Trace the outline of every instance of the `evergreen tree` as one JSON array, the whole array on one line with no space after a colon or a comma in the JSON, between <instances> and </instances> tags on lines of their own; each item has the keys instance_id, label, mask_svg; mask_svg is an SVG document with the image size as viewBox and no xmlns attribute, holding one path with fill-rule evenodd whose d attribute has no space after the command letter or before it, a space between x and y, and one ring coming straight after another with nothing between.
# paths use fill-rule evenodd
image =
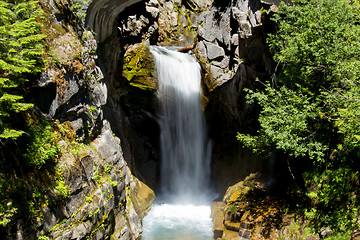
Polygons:
<instances>
[{"instance_id":1,"label":"evergreen tree","mask_svg":"<svg viewBox=\"0 0 360 240\"><path fill-rule=\"evenodd\" d=\"M0 3L0 138L18 138L23 132L11 124L12 120L11 118L12 114L25 111L33 106L32 104L23 102L23 87L25 82L29 81L29 77L37 74L41 72L43 67L41 56L44 53L42 40L46 37L41 32L42 25L39 22L42 12L37 7L37 1L15 0L9 0L5 1L1 0Z\"/></svg>"},{"instance_id":2,"label":"evergreen tree","mask_svg":"<svg viewBox=\"0 0 360 240\"><path fill-rule=\"evenodd\" d=\"M17 113L21 113L31 108L34 104L26 103L23 96L25 92L25 83L42 71L44 65L42 58L45 35L41 34L41 26L40 22L42 13L34 0L0 0L0 145L0 228L0 233L13 219L19 208L25 205L17 203L14 199L13 193L21 190L21 182L26 183L17 177L16 170L22 167L26 167L26 164L20 162L21 156L14 151L13 141L5 141L9 139L15 140L24 133L16 124ZM40 159L41 163L48 158L54 158L57 153L55 150L53 155L40 156L36 155L40 151L45 148L57 148L57 146L48 146L43 143L53 136L48 131L46 136L39 142L43 145L34 150L32 148L33 158L30 163L37 164ZM29 136L32 136L32 134L38 127L34 130L30 129ZM21 144L22 148L20 152L27 149ZM39 140L35 138L34 143ZM21 198L26 199L26 195Z\"/></svg>"}]
</instances>

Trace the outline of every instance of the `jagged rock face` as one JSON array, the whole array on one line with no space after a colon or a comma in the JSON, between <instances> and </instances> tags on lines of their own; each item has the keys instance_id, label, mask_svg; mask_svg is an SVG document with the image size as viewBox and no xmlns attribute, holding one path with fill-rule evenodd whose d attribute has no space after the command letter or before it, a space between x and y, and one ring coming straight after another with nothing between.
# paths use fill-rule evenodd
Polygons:
<instances>
[{"instance_id":1,"label":"jagged rock face","mask_svg":"<svg viewBox=\"0 0 360 240\"><path fill-rule=\"evenodd\" d=\"M224 2L220 3L215 2L209 10L203 13L199 18L199 29L198 40L195 50L198 59L206 73L206 86L210 92L235 77L239 70L243 72L241 66L249 66L255 71L269 73L271 72L271 59L267 54L264 45L264 36L262 31L263 19L262 15L269 6L261 4L260 0L249 0L245 1L238 1L232 4Z\"/></svg>"},{"instance_id":2,"label":"jagged rock face","mask_svg":"<svg viewBox=\"0 0 360 240\"><path fill-rule=\"evenodd\" d=\"M126 66L126 58L135 66L141 58L131 61L134 51L152 44L181 46L195 44L194 52L202 66L204 78L203 87L207 98L206 113L210 134L214 144L213 157L213 174L221 190L243 178L250 172L262 170L263 164L257 157L241 147L234 138L239 129L250 129L255 122L252 117L257 110L245 103L243 88L255 88L255 78L266 78L272 74L273 65L264 43L266 18L261 10L266 11L274 1L246 0L231 1L209 0L147 0L110 0L74 1L52 0L48 8L59 17L51 22L48 29L53 35L49 44L58 54L58 59L48 67L34 89L34 101L38 103L40 110L51 118L70 122L80 138L92 143L95 150L88 149L75 161L78 167L70 170L66 180L71 188L71 198L54 209L44 209L44 219L40 221L38 227L43 233L59 239L79 239L86 237L93 239L102 239L112 235L117 239L139 239L141 230L140 218L146 213L154 197L153 192L133 176L131 172L152 187L156 187L158 179L159 159L156 84L150 69L141 80L133 81L132 66ZM70 2L77 3L80 7L77 13L70 12ZM74 158L69 155L62 160L70 165ZM62 19L64 12L71 13L69 19ZM109 173L105 171L108 166L112 166ZM99 175L98 168L104 171ZM95 34L85 29L92 29ZM113 137L112 128L117 138ZM107 126L109 120L111 127Z\"/></svg>"},{"instance_id":3,"label":"jagged rock face","mask_svg":"<svg viewBox=\"0 0 360 240\"><path fill-rule=\"evenodd\" d=\"M257 110L245 103L243 88L255 88L255 78L266 79L272 74L273 64L264 43L267 15L263 13L270 11L270 5L259 0L236 1L232 3L228 1L196 0L180 1L152 0L148 1L116 1L112 4L107 1L93 1L88 8L87 24L96 31L100 46L98 51L108 90L108 99L105 108L105 118L109 120L117 136L127 141L122 141L124 154L133 172L152 187L156 187L159 176L159 157L157 113L156 82L153 69L147 67L141 52L150 44L183 46L196 43L194 51L203 69L204 80L203 84L208 103L205 109L209 126L210 134L214 142L214 155L213 159L215 174L222 190L227 186L242 178L250 171L261 171L264 166L260 159L237 143L235 136L240 129L249 129L256 124L253 117ZM114 12L109 12L115 2L120 5L114 8ZM114 20L115 12L119 16ZM113 19L107 23L104 19Z\"/></svg>"},{"instance_id":4,"label":"jagged rock face","mask_svg":"<svg viewBox=\"0 0 360 240\"><path fill-rule=\"evenodd\" d=\"M156 85L152 68L143 71L142 59L146 59L137 50L146 48L150 44L182 46L195 43L194 52L202 66L204 78L204 92L207 98L206 113L211 138L214 142L213 163L214 174L222 189L240 179L250 171L261 171L264 166L260 159L247 150L241 148L235 138L236 132L242 129L251 131L256 124L254 117L256 109L245 102L243 88L255 88L255 78L264 79L272 75L273 64L264 42L266 32L267 16L264 12L269 12L270 5L261 0L234 1L193 0L181 1L150 0L146 1L106 1L94 0L83 3L82 7L87 13L86 24L95 32L95 36L85 30L86 41L78 41L73 33L57 37L54 46L65 53L59 56L63 71L61 81L54 87L53 81L47 85L48 93L53 99L48 111L49 115L62 120L70 120L80 136L96 136L101 128L102 119L108 119L116 135L125 141L121 142L125 157L133 173L155 189L159 178L159 158ZM76 62L76 55L67 54L67 41L73 46L81 46L81 63L66 67L66 62ZM54 74L51 69L44 76L44 86ZM82 80L89 76L93 77L90 83ZM133 71L140 66L139 71ZM66 86L59 89L59 85Z\"/></svg>"},{"instance_id":5,"label":"jagged rock face","mask_svg":"<svg viewBox=\"0 0 360 240\"><path fill-rule=\"evenodd\" d=\"M91 147L84 147L79 149L79 154L65 153L60 160L61 168L65 173L65 182L69 187L70 197L53 206L47 206L43 209L44 217L38 220L38 229L42 229L39 234L48 236L52 239L81 239L85 238L94 239L103 239L112 236L116 239L140 239L141 229L141 220L139 213L143 214L144 211L154 199L154 193L151 191L143 191L147 203L137 202L135 190L140 191L144 189L136 178L132 176L122 155L122 151L119 144L119 139L114 137L109 125L105 123L101 134L92 142ZM52 199L52 193L49 193L48 199ZM66 150L65 146L61 149ZM135 188L139 185L139 189Z\"/></svg>"},{"instance_id":6,"label":"jagged rock face","mask_svg":"<svg viewBox=\"0 0 360 240\"><path fill-rule=\"evenodd\" d=\"M198 40L195 47L195 52L204 72L204 79L205 93L208 100L205 111L211 137L213 141L213 173L220 191L225 191L226 187L242 179L250 172L259 171L264 172L267 167L266 163L248 150L242 148L236 139L236 135L239 130L251 131L256 129L256 110L253 105L246 104L244 88L255 89L256 79L269 79L274 69L272 58L268 52L265 42L265 37L267 33L268 16L271 12L271 5L264 4L259 0L248 0L244 1L226 2L215 1L211 8L200 16L199 21L200 22Z\"/></svg>"},{"instance_id":7,"label":"jagged rock face","mask_svg":"<svg viewBox=\"0 0 360 240\"><path fill-rule=\"evenodd\" d=\"M85 141L91 141L100 133L102 125L103 113L101 109L107 100L107 86L105 85L103 73L99 67L95 62L97 58L96 52L97 48L97 43L93 35L90 31L86 31L80 22L71 27L68 23L73 16L69 14L71 6L65 5L62 0L48 2L42 0L42 6L46 13L45 29L47 36L47 45L52 55L42 76L33 87L32 96L33 100L39 107L41 111L51 118L60 120L61 122L70 121L76 131L79 138ZM66 12L69 19L62 17Z\"/></svg>"},{"instance_id":8,"label":"jagged rock face","mask_svg":"<svg viewBox=\"0 0 360 240\"><path fill-rule=\"evenodd\" d=\"M102 68L98 60L98 44L92 32L85 29L83 16L87 9L98 7L98 11L102 12L107 7L102 4L116 3L113 1L94 1L89 5L89 1L67 1L57 0L48 2L44 0L41 4L46 13L45 31L48 36L47 43L49 49L53 49L54 55L50 60L42 76L33 87L31 96L41 112L48 117L61 122L68 122L76 132L78 138L89 144L80 146L74 150L71 146L74 144L60 139L62 155L58 162L58 167L63 171L64 179L64 185L69 189L69 196L60 198L58 193L44 190L48 194L44 197L52 204L46 204L41 210L43 215L34 222L27 222L19 220L17 232L18 239L35 239L40 236L47 236L53 239L107 239L111 237L118 239L140 239L142 229L141 219L146 213L155 197L154 192L132 174L128 166L126 157L121 147L121 142L126 142L126 138L115 138L111 127L104 117L104 107L109 101L109 95L114 93L106 80L110 77L117 77L118 64L113 69ZM137 1L116 1L119 5L109 12L107 22L98 21L106 25L117 19L119 11ZM116 42L117 38L112 38L106 35L117 35L110 26L110 32L105 31L95 36L99 39L106 39L110 42ZM114 53L108 61L121 59L121 51ZM120 115L124 118L123 110L119 109ZM103 62L108 66L112 66L109 62Z\"/></svg>"},{"instance_id":9,"label":"jagged rock face","mask_svg":"<svg viewBox=\"0 0 360 240\"><path fill-rule=\"evenodd\" d=\"M127 160L132 171L153 188L156 188L159 178L159 162L160 158L158 140L160 135L157 120L158 106L156 94L157 84L153 67L151 55L147 49L149 45L167 45L183 46L195 43L197 32L197 20L200 10L194 10L190 8L190 2L195 3L199 1L179 1L152 0L138 2L126 8L118 17L113 28L113 32L105 39L101 37L98 51L108 90L108 99L104 109L105 118L109 120L117 136L127 141L122 141L124 155ZM199 2L198 7L206 8L213 2L209 0ZM97 8L91 8L92 4L88 10L90 15L96 16L102 13L93 12ZM92 18L88 17L88 21Z\"/></svg>"}]
</instances>

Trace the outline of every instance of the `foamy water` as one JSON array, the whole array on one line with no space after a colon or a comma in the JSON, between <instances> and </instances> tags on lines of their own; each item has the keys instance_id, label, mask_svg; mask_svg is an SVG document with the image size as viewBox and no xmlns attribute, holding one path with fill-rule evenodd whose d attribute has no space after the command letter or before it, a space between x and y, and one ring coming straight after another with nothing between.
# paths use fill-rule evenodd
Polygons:
<instances>
[{"instance_id":1,"label":"foamy water","mask_svg":"<svg viewBox=\"0 0 360 240\"><path fill-rule=\"evenodd\" d=\"M211 211L210 206L203 205L201 206L189 205L154 204L151 210L143 220L143 224L144 226L142 238L144 240L169 240L173 239L190 240L209 240L213 238L212 231Z\"/></svg>"},{"instance_id":2,"label":"foamy water","mask_svg":"<svg viewBox=\"0 0 360 240\"><path fill-rule=\"evenodd\" d=\"M203 113L201 103L201 81L200 66L192 56L162 47L152 46L150 50L154 57L159 85L158 96L160 109L159 114L161 161L161 197L164 201L157 201L143 221L143 240L172 240L176 239L187 240L212 240L212 227L209 197L209 186L211 145L207 136L205 119Z\"/></svg>"}]
</instances>

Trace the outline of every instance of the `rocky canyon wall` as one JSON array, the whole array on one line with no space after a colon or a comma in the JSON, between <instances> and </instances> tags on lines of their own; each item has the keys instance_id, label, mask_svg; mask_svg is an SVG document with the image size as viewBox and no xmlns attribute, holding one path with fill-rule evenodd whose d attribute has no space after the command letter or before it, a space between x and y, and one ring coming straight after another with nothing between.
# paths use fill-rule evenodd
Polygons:
<instances>
[{"instance_id":1,"label":"rocky canyon wall","mask_svg":"<svg viewBox=\"0 0 360 240\"><path fill-rule=\"evenodd\" d=\"M253 89L257 88L255 79L264 80L272 77L274 66L272 58L268 51L265 40L267 34L271 32L273 28L270 18L272 11L276 11L276 6L268 1L250 0L248 1L235 1L231 2L215 1L209 11L204 12L199 19L198 39L194 51L204 71L204 87L208 102L205 109L210 135L213 140L213 174L220 191L223 192L227 187L245 178L249 173L259 171L267 175L268 163L241 146L236 139L237 131L256 131L257 125L257 110L254 105L250 105L246 103L244 88Z\"/></svg>"},{"instance_id":2,"label":"rocky canyon wall","mask_svg":"<svg viewBox=\"0 0 360 240\"><path fill-rule=\"evenodd\" d=\"M101 37L99 54L105 74L109 97L105 109L105 113L117 135L122 139L126 139L122 144L126 158L135 174L156 189L159 177L159 150L158 141L159 131L157 121L156 79L151 56L147 48L149 45L182 46L193 46L192 52L197 58L202 67L204 99L204 107L209 128L209 133L213 141L213 165L214 181L223 192L228 186L244 178L249 172L266 171L268 164L237 143L236 136L237 131L256 131L256 109L245 102L243 88L255 89L255 78L262 80L271 76L274 66L265 43L266 33L273 31L269 17L276 7L271 1L250 0L246 1L197 1L193 0L179 1L152 0L137 2L123 10L112 27L113 32L106 34L107 38ZM88 16L101 16L102 11L95 13L91 12Z\"/></svg>"},{"instance_id":3,"label":"rocky canyon wall","mask_svg":"<svg viewBox=\"0 0 360 240\"><path fill-rule=\"evenodd\" d=\"M35 110L40 117L54 121L62 135L59 141L61 152L52 172L39 170L36 176L32 176L34 183L30 184L31 188L28 192L38 192L32 198L35 205L30 208L35 209L33 213L20 212L15 219L16 224L5 231L9 239L140 239L142 230L141 219L148 210L155 197L154 192L132 174L120 144L127 140L116 137L109 122L105 119L104 109L108 101L110 92L108 82L107 62L100 63L98 53L101 33L97 34L85 25L85 17L91 5L89 1L82 1L44 0L39 2L44 12L44 32L47 36L46 40L47 50L47 61L46 68L41 77L32 85L29 97L35 104ZM120 11L126 6L119 4ZM111 17L105 21L112 22ZM100 28L109 26L105 24Z\"/></svg>"},{"instance_id":4,"label":"rocky canyon wall","mask_svg":"<svg viewBox=\"0 0 360 240\"><path fill-rule=\"evenodd\" d=\"M154 193L137 178L156 190L159 182L159 135L157 101L156 94L157 84L151 56L147 48L151 44L177 47L190 46L191 53L195 55L202 67L204 100L203 104L213 145L212 174L219 191L224 191L226 187L244 178L249 172L264 171L266 163L239 145L235 138L238 130L253 131L256 127L256 109L245 102L243 88L255 88L255 78L261 79L270 77L274 66L266 48L265 37L271 27L269 16L276 8L273 1L247 0L230 1L210 0L151 0L147 1L131 0L89 0L85 1L71 0L40 0L46 15L45 27L48 47L54 54L42 76L32 88L31 96L42 116L68 124L76 133L77 138L85 145L78 146L62 140L62 156L59 163L64 172L64 183L69 189L69 197L62 199L56 198L56 192L47 191L47 197L54 204L42 206L42 217L30 223L19 221L18 239L34 239L45 235L53 239L108 239L110 235L115 239L139 239L141 232L141 218L154 198Z\"/></svg>"},{"instance_id":5,"label":"rocky canyon wall","mask_svg":"<svg viewBox=\"0 0 360 240\"><path fill-rule=\"evenodd\" d=\"M255 78L264 79L272 75L273 64L265 43L265 36L271 28L269 17L276 6L270 1L251 0L247 1L198 1L194 0L180 1L151 0L147 1L121 3L121 7L128 6L119 14L117 19L108 22L109 26L102 26L95 19L106 18L101 16L111 9L111 4L102 5L95 1L89 5L87 23L96 31L100 28L107 33L98 33L99 47L98 53L108 89L108 101L104 112L115 132L122 139L127 139L122 144L125 156L133 172L152 187L156 189L159 178L159 157L156 89L157 85L151 55L147 49L148 45L182 46L195 46L192 50L202 67L204 99L204 107L209 127L209 132L214 144L213 165L214 175L221 190L245 177L247 173L266 169L266 163L238 144L236 134L238 130L254 131L256 127L256 109L245 102L243 88L255 88Z\"/></svg>"},{"instance_id":6,"label":"rocky canyon wall","mask_svg":"<svg viewBox=\"0 0 360 240\"><path fill-rule=\"evenodd\" d=\"M238 144L236 134L238 130L252 131L256 129L256 109L245 102L243 88L255 88L255 78L264 79L270 77L274 67L265 43L266 34L273 29L269 19L272 11L276 9L277 1L262 1L258 0L238 1L189 0L179 1L153 0L149 1L120 1L116 7L105 1L93 1L88 8L86 22L95 32L99 43L98 54L100 58L99 65L104 72L106 85L108 89L108 99L104 109L105 118L109 120L117 136L127 141L121 141L125 156L134 173L156 190L159 177L159 158L156 87L156 80L151 55L146 47L150 45L180 46L179 47L194 45L193 52L201 65L203 74L204 107L209 127L209 132L214 144L213 165L215 180L223 191L227 185L232 184L245 177L247 173L266 169L266 163ZM108 12L113 8L116 15ZM112 18L110 22L103 20Z\"/></svg>"}]
</instances>

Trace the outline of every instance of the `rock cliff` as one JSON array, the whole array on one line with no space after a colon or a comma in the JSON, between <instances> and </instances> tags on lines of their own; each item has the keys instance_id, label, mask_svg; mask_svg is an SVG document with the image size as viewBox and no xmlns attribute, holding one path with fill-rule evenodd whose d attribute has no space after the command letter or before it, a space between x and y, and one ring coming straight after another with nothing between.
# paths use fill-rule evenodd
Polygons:
<instances>
[{"instance_id":1,"label":"rock cliff","mask_svg":"<svg viewBox=\"0 0 360 240\"><path fill-rule=\"evenodd\" d=\"M30 97L35 104L35 109L39 116L55 122L56 127L61 134L59 158L53 167L48 167L51 171L39 171L32 179L30 192L37 193L32 196L34 200L30 209L34 209L33 213L19 213L16 218L16 226L5 231L9 239L140 239L142 230L141 218L147 213L155 196L154 192L132 174L121 146L122 140L115 136L109 123L104 116L104 108L109 100L109 86L106 81L108 73L103 70L98 58L99 44L108 32L98 33L92 32L85 23L85 15L91 16L92 9L104 10L101 6L107 1L78 1L74 0L66 1L61 0L47 1L43 0L39 3L44 11L44 32L47 36L46 41L48 62L42 76L31 86ZM112 14L102 15L110 18L100 28L109 27L123 9L132 2L118 1L119 10L114 8ZM97 18L98 23L104 23ZM115 14L114 20L110 17Z\"/></svg>"},{"instance_id":2,"label":"rock cliff","mask_svg":"<svg viewBox=\"0 0 360 240\"><path fill-rule=\"evenodd\" d=\"M45 32L48 36L46 40L50 60L41 77L32 88L31 95L40 115L71 127L82 145L67 141L61 141L62 154L57 167L62 170L63 181L69 192L65 198L59 198L57 193L45 187L41 189L48 202L40 207L38 218L30 223L19 220L17 239L35 239L42 236L54 239L139 239L141 234L141 220L154 198L154 193L143 182L156 190L159 182L159 156L156 90L157 86L151 56L147 48L151 44L180 47L194 45L193 49L189 47L202 66L204 99L204 107L209 127L209 132L214 144L212 170L219 191L225 191L226 187L244 178L249 172L263 170L264 163L237 143L235 137L240 128L251 132L256 124L253 118L256 108L245 103L243 88L255 88L255 80L271 76L274 67L264 42L269 26L269 17L276 1L245 0L231 1L209 0L85 0L41 0L40 3L45 12Z\"/></svg>"},{"instance_id":3,"label":"rock cliff","mask_svg":"<svg viewBox=\"0 0 360 240\"><path fill-rule=\"evenodd\" d=\"M59 200L53 192L49 192L46 196L51 202L42 209L43 217L37 220L38 235L48 237L52 239L82 239L86 238L93 239L140 239L141 231L141 217L145 214L154 198L154 193L133 176L127 166L122 154L118 138L114 137L108 123L105 122L100 135L89 145L78 146L78 153L71 151L64 140L62 148L63 154L59 161L59 167L64 175L64 182L69 190L69 197ZM26 230L22 235L23 239L29 239Z\"/></svg>"},{"instance_id":4,"label":"rock cliff","mask_svg":"<svg viewBox=\"0 0 360 240\"><path fill-rule=\"evenodd\" d=\"M256 85L256 79L268 79L272 76L274 69L272 58L268 51L265 41L265 37L273 28L270 18L272 11L276 10L276 6L268 2L257 0L249 0L245 1L215 1L209 10L201 14L199 21L198 41L194 50L204 72L204 87L208 102L205 109L210 135L214 142L213 153L213 172L220 191L224 192L228 186L237 182L245 177L250 172L260 171L265 173L268 164L246 149L242 148L235 138L237 131L255 131L257 125L256 118L256 110L253 105L246 104L244 88L254 89Z\"/></svg>"},{"instance_id":5,"label":"rock cliff","mask_svg":"<svg viewBox=\"0 0 360 240\"><path fill-rule=\"evenodd\" d=\"M204 97L204 106L211 137L214 142L213 166L221 190L225 191L226 187L245 177L248 172L262 170L266 167L262 160L240 146L235 137L238 130L254 131L256 124L256 109L245 102L243 88L255 88L255 78L263 79L271 76L274 66L265 43L265 36L272 28L269 17L276 8L273 3L258 0L238 1L189 1L178 1L152 0L146 1L121 3L122 7L127 6L114 22L108 22L109 26L100 27L100 23L95 20L110 10L112 5L102 4L95 1L90 4L86 21L96 31L101 28L108 33L98 33L99 47L98 54L108 90L108 101L104 109L105 118L109 120L114 131L122 139L126 139L122 144L125 156L133 172L156 190L158 181L159 158L156 87L157 85L151 56L147 48L150 44L180 47L194 45L193 51L202 67Z\"/></svg>"}]
</instances>

